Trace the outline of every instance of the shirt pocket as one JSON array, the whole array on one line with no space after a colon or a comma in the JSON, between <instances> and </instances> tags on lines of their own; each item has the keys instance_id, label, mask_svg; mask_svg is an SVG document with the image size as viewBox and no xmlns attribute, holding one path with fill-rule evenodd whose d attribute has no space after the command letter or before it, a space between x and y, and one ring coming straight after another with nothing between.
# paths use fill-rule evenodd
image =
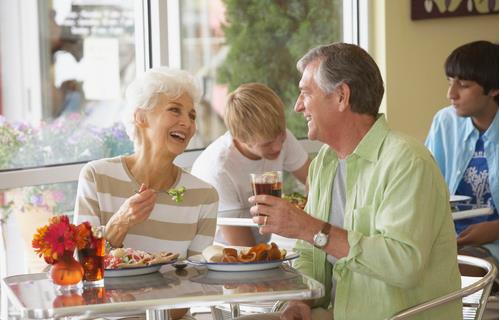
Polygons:
<instances>
[{"instance_id":1,"label":"shirt pocket","mask_svg":"<svg viewBox=\"0 0 500 320\"><path fill-rule=\"evenodd\" d=\"M374 219L375 215L374 210L374 206L371 205L362 207L353 210L353 230L361 233L365 235L370 235L374 233Z\"/></svg>"}]
</instances>

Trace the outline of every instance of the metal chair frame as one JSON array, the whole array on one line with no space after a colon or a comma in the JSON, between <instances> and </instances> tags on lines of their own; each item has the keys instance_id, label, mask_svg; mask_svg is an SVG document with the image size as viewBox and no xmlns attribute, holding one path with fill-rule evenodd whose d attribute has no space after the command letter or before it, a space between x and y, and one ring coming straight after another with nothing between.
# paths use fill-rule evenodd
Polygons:
<instances>
[{"instance_id":1,"label":"metal chair frame","mask_svg":"<svg viewBox=\"0 0 500 320\"><path fill-rule=\"evenodd\" d=\"M478 320L482 319L486 306L487 301L491 291L492 286L497 274L497 270L496 266L485 260L479 258L461 255L458 255L458 263L478 267L484 269L487 273L477 281L467 286L441 297L436 298L399 312L388 320L397 320L406 319L414 315L430 309L467 296L482 290L481 297L477 303L468 303L463 305L466 307L476 307L476 313L474 319Z\"/></svg>"},{"instance_id":2,"label":"metal chair frame","mask_svg":"<svg viewBox=\"0 0 500 320\"><path fill-rule=\"evenodd\" d=\"M388 320L397 320L406 319L424 311L461 298L466 297L483 290L478 301L473 303L463 302L464 308L475 308L476 310L474 318L476 320L482 319L486 306L487 301L490 294L492 285L496 278L497 274L497 270L496 266L485 260L479 258L461 255L458 255L457 259L459 264L465 264L478 267L484 269L487 273L477 281L460 289L443 296L428 301L399 312ZM278 301L273 307L271 312L276 312L283 311L288 301Z\"/></svg>"}]
</instances>

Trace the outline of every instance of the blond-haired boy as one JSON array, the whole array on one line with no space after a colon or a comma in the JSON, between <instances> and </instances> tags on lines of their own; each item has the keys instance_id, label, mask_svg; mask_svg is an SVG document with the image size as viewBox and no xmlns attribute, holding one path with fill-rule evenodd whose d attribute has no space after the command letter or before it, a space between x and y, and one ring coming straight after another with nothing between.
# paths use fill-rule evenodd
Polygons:
<instances>
[{"instance_id":1,"label":"blond-haired boy","mask_svg":"<svg viewBox=\"0 0 500 320\"><path fill-rule=\"evenodd\" d=\"M194 162L191 173L214 186L219 194L219 211L230 210L251 207L247 200L252 194L250 179L250 173L263 172L275 170L282 170L290 172L300 181L305 184L310 161L308 155L291 132L287 130L283 103L277 94L267 86L257 83L248 83L242 85L229 95L227 100L224 118L228 131L207 147ZM260 242L269 242L270 235L260 235L257 228L239 227L219 227L216 236L216 241L224 244L250 246Z\"/></svg>"}]
</instances>

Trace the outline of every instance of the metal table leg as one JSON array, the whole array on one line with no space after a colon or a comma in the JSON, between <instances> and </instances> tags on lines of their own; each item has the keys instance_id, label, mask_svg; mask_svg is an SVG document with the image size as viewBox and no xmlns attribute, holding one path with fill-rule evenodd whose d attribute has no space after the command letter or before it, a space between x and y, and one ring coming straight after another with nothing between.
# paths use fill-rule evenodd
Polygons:
<instances>
[{"instance_id":1,"label":"metal table leg","mask_svg":"<svg viewBox=\"0 0 500 320\"><path fill-rule=\"evenodd\" d=\"M224 316L222 310L217 308L213 306L210 307L211 311L212 319L215 320L224 320Z\"/></svg>"},{"instance_id":2,"label":"metal table leg","mask_svg":"<svg viewBox=\"0 0 500 320\"><path fill-rule=\"evenodd\" d=\"M170 315L169 310L147 310L146 313L146 320L169 320L171 319Z\"/></svg>"},{"instance_id":3,"label":"metal table leg","mask_svg":"<svg viewBox=\"0 0 500 320\"><path fill-rule=\"evenodd\" d=\"M232 319L236 319L236 318L240 317L240 309L239 304L230 304L231 314Z\"/></svg>"}]
</instances>

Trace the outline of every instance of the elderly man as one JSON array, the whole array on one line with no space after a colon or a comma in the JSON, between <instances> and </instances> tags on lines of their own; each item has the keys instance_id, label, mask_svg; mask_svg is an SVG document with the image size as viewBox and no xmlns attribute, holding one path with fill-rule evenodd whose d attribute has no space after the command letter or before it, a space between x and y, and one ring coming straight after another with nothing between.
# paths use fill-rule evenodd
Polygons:
<instances>
[{"instance_id":1,"label":"elderly man","mask_svg":"<svg viewBox=\"0 0 500 320\"><path fill-rule=\"evenodd\" d=\"M384 90L380 71L371 57L358 46L340 42L312 49L296 64L302 75L299 85L301 91L294 110L303 113L308 125L308 138L326 143L311 164L308 175L309 193L305 212L276 197L262 195L251 197L249 201L256 204L251 208L254 222L262 224L260 231L298 239L296 246L301 255L294 264L299 270L323 283L327 294L319 301L292 301L281 315L281 319L384 319L404 309L460 288L460 277L457 264L457 250L447 187L429 151L422 144L389 129L384 116L378 113ZM422 313L411 319L461 319L460 300ZM272 319L280 315L267 315Z\"/></svg>"}]
</instances>

